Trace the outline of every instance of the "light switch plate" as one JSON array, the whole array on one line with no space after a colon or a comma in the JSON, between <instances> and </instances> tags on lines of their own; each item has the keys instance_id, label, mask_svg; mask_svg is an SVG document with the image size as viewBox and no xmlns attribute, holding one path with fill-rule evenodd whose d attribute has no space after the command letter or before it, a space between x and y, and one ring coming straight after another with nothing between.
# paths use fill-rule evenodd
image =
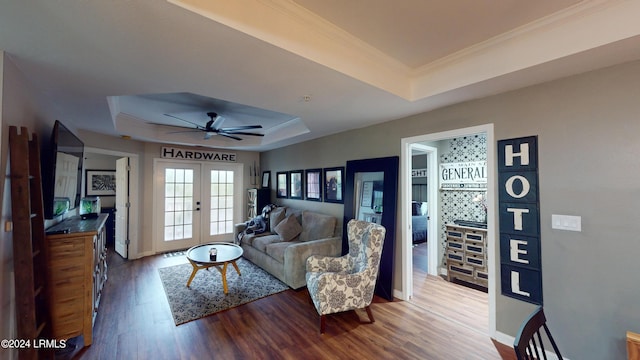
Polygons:
<instances>
[{"instance_id":1,"label":"light switch plate","mask_svg":"<svg viewBox=\"0 0 640 360\"><path fill-rule=\"evenodd\" d=\"M571 231L576 231L581 232L581 216L561 215L552 214L552 229L566 230Z\"/></svg>"}]
</instances>

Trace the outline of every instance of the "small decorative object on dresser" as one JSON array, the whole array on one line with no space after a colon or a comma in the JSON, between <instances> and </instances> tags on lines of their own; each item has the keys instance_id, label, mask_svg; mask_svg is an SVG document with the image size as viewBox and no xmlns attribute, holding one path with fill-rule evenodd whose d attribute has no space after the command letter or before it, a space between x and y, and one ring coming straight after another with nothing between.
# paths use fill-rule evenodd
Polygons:
<instances>
[{"instance_id":1,"label":"small decorative object on dresser","mask_svg":"<svg viewBox=\"0 0 640 360\"><path fill-rule=\"evenodd\" d=\"M447 274L448 282L457 279L484 287L488 287L487 256L487 246L486 242L487 230L483 228L479 228L467 226L461 226L449 223L446 227L446 250Z\"/></svg>"}]
</instances>

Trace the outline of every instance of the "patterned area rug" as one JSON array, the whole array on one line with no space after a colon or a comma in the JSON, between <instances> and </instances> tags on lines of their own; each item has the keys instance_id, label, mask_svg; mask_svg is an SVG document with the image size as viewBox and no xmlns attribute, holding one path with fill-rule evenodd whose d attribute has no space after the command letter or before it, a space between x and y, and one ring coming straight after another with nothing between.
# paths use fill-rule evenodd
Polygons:
<instances>
[{"instance_id":1,"label":"patterned area rug","mask_svg":"<svg viewBox=\"0 0 640 360\"><path fill-rule=\"evenodd\" d=\"M194 320L274 294L284 291L289 287L268 273L242 257L236 262L242 275L238 275L233 266L229 265L227 269L228 294L224 295L221 274L214 267L208 270L199 270L192 282L190 288L185 287L192 270L192 266L188 263L158 269L160 276L173 316L175 324L179 325Z\"/></svg>"}]
</instances>

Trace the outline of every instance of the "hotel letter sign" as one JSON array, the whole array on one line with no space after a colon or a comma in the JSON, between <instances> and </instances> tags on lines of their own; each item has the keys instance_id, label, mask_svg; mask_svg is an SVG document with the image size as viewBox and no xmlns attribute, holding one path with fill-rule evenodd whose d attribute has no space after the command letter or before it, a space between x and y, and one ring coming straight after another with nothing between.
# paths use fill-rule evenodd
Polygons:
<instances>
[{"instance_id":1,"label":"hotel letter sign","mask_svg":"<svg viewBox=\"0 0 640 360\"><path fill-rule=\"evenodd\" d=\"M538 177L537 136L498 141L499 203L501 280L502 295L511 297L536 304L542 304L542 286L540 238L539 196Z\"/></svg>"}]
</instances>

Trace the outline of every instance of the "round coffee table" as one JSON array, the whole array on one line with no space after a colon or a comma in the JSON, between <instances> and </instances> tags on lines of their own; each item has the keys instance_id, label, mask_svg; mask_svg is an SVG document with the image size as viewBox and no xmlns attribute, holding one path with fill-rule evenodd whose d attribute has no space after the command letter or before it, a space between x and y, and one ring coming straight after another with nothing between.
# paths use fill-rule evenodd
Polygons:
<instances>
[{"instance_id":1,"label":"round coffee table","mask_svg":"<svg viewBox=\"0 0 640 360\"><path fill-rule=\"evenodd\" d=\"M186 256L193 268L191 275L187 283L187 287L189 287L198 270L203 269L207 269L213 267L217 269L221 274L224 292L226 295L228 292L226 273L228 264L232 264L239 276L241 273L235 261L243 255L243 249L239 246L235 244L222 242L213 243L198 245L188 249ZM217 249L217 254L215 259L210 258L210 249Z\"/></svg>"}]
</instances>

